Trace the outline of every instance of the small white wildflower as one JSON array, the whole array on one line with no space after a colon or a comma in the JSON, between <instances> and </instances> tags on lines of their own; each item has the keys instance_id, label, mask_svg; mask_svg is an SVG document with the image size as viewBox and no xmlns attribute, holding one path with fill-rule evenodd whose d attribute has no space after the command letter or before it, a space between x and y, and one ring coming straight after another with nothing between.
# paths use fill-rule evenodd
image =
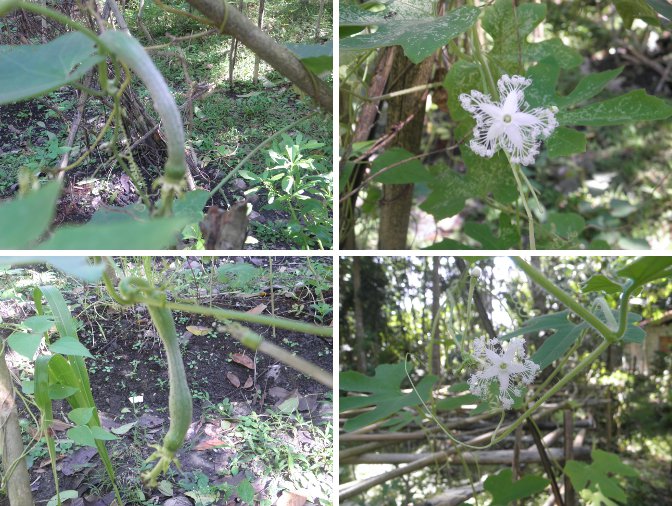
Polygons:
<instances>
[{"instance_id":1,"label":"small white wildflower","mask_svg":"<svg viewBox=\"0 0 672 506\"><path fill-rule=\"evenodd\" d=\"M473 277L478 278L482 275L482 271L480 267L476 266L473 266L470 271L470 275Z\"/></svg>"},{"instance_id":2,"label":"small white wildflower","mask_svg":"<svg viewBox=\"0 0 672 506\"><path fill-rule=\"evenodd\" d=\"M499 383L499 399L504 409L510 409L513 404L513 397L519 396L521 393L520 384L530 385L539 371L539 365L527 358L524 339L517 337L512 338L505 349L497 338L486 342L482 336L474 340L474 357L479 363L478 370L469 378L468 382L472 393L484 398L488 396L490 384L496 379Z\"/></svg>"},{"instance_id":3,"label":"small white wildflower","mask_svg":"<svg viewBox=\"0 0 672 506\"><path fill-rule=\"evenodd\" d=\"M540 139L549 137L558 124L555 118L556 107L529 109L529 104L525 101L524 90L531 84L531 80L518 76L503 75L497 83L501 99L499 103L493 103L491 97L473 89L470 94L461 94L459 97L462 107L474 116L476 123L473 133L474 138L470 142L471 149L479 155L490 159L500 147L510 154L512 162L530 166L539 152Z\"/></svg>"}]
</instances>

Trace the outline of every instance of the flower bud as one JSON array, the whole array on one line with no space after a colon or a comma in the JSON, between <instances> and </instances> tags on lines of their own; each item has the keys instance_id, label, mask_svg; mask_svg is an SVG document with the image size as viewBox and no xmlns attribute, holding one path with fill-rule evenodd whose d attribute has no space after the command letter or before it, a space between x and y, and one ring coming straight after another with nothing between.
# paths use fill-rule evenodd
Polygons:
<instances>
[{"instance_id":1,"label":"flower bud","mask_svg":"<svg viewBox=\"0 0 672 506\"><path fill-rule=\"evenodd\" d=\"M479 278L482 274L482 270L480 267L476 266L475 266L470 269L470 274L472 277Z\"/></svg>"}]
</instances>

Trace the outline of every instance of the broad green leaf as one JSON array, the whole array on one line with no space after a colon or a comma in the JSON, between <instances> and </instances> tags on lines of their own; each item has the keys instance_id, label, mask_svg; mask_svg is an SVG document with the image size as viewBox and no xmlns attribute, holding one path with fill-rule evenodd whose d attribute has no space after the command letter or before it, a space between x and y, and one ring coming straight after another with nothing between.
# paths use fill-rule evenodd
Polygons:
<instances>
[{"instance_id":1,"label":"broad green leaf","mask_svg":"<svg viewBox=\"0 0 672 506\"><path fill-rule=\"evenodd\" d=\"M81 226L66 226L59 228L49 240L40 245L40 249L59 249L101 250L164 249L174 246L177 242L180 231L188 224L188 220L183 217L175 217L159 218L142 221L138 221L126 215L125 219L112 223L100 224L93 221Z\"/></svg>"},{"instance_id":2,"label":"broad green leaf","mask_svg":"<svg viewBox=\"0 0 672 506\"><path fill-rule=\"evenodd\" d=\"M521 65L527 62L541 61L553 57L561 68L572 68L581 64L582 58L580 54L572 48L565 46L560 39L551 39L536 43L529 43L526 39L538 24L542 22L546 14L546 4L527 3L518 5L515 10L513 0L498 0L492 5L486 8L482 20L484 30L492 36L493 46L489 56L499 68L499 74L521 74L524 70Z\"/></svg>"},{"instance_id":3,"label":"broad green leaf","mask_svg":"<svg viewBox=\"0 0 672 506\"><path fill-rule=\"evenodd\" d=\"M555 59L551 58L539 62L534 66L527 70L526 77L530 79L532 83L525 89L525 99L531 108L538 107L545 107L557 105L556 89L560 71L559 66Z\"/></svg>"},{"instance_id":4,"label":"broad green leaf","mask_svg":"<svg viewBox=\"0 0 672 506\"><path fill-rule=\"evenodd\" d=\"M655 10L644 0L612 0L618 12L623 19L625 27L630 28L635 18L638 18L650 24L659 25L657 14Z\"/></svg>"},{"instance_id":5,"label":"broad green leaf","mask_svg":"<svg viewBox=\"0 0 672 506\"><path fill-rule=\"evenodd\" d=\"M246 504L254 504L255 491L249 479L245 477L236 487L236 494L240 500L242 502Z\"/></svg>"},{"instance_id":6,"label":"broad green leaf","mask_svg":"<svg viewBox=\"0 0 672 506\"><path fill-rule=\"evenodd\" d=\"M586 225L584 218L576 213L571 213L549 212L547 216L547 222L544 227L550 232L565 238L577 237L584 229Z\"/></svg>"},{"instance_id":7,"label":"broad green leaf","mask_svg":"<svg viewBox=\"0 0 672 506\"><path fill-rule=\"evenodd\" d=\"M647 0L647 3L654 9L662 16L666 18L666 22L669 23L672 19L672 4L669 3L669 0Z\"/></svg>"},{"instance_id":8,"label":"broad green leaf","mask_svg":"<svg viewBox=\"0 0 672 506\"><path fill-rule=\"evenodd\" d=\"M25 197L12 199L0 205L0 245L0 249L9 249L22 250L29 249L46 231L53 218L60 189L60 182L52 182L42 186L39 190L32 192Z\"/></svg>"},{"instance_id":9,"label":"broad green leaf","mask_svg":"<svg viewBox=\"0 0 672 506\"><path fill-rule=\"evenodd\" d=\"M51 384L49 388L49 398L53 400L62 400L67 398L77 393L79 388L61 384Z\"/></svg>"},{"instance_id":10,"label":"broad green leaf","mask_svg":"<svg viewBox=\"0 0 672 506\"><path fill-rule=\"evenodd\" d=\"M586 151L586 137L585 133L576 130L563 127L559 127L548 139L546 143L549 158L556 158L564 156L569 156L578 153L582 153Z\"/></svg>"},{"instance_id":11,"label":"broad green leaf","mask_svg":"<svg viewBox=\"0 0 672 506\"><path fill-rule=\"evenodd\" d=\"M89 407L87 408L77 408L70 411L68 417L71 421L77 425L86 425L91 419L95 408Z\"/></svg>"},{"instance_id":12,"label":"broad green leaf","mask_svg":"<svg viewBox=\"0 0 672 506\"><path fill-rule=\"evenodd\" d=\"M434 179L428 183L431 193L420 207L425 211L431 214L438 220L457 214L463 209L467 199L474 198L484 198L491 194L497 202L508 203L515 201L518 196L516 184L508 161L504 153L500 151L491 158L486 158L476 155L466 144L461 146L461 152L467 168L465 174L460 174L452 168L442 164L438 164L430 169L434 174Z\"/></svg>"},{"instance_id":13,"label":"broad green leaf","mask_svg":"<svg viewBox=\"0 0 672 506\"><path fill-rule=\"evenodd\" d=\"M590 74L584 77L570 94L564 97L558 97L558 101L557 105L560 107L568 107L589 99L600 93L609 82L617 77L622 71L624 67L620 67L612 70Z\"/></svg>"},{"instance_id":14,"label":"broad green leaf","mask_svg":"<svg viewBox=\"0 0 672 506\"><path fill-rule=\"evenodd\" d=\"M98 440L107 440L109 441L118 439L118 437L111 433L101 427L95 425L90 427L93 437Z\"/></svg>"},{"instance_id":15,"label":"broad green leaf","mask_svg":"<svg viewBox=\"0 0 672 506\"><path fill-rule=\"evenodd\" d=\"M15 332L7 338L7 343L15 352L29 360L33 360L36 352L39 347L43 337L41 333L37 334L29 333Z\"/></svg>"},{"instance_id":16,"label":"broad green leaf","mask_svg":"<svg viewBox=\"0 0 672 506\"><path fill-rule=\"evenodd\" d=\"M621 502L625 502L627 497L615 475L633 477L638 475L637 471L632 467L622 463L618 455L595 449L591 454L593 461L590 465L575 461L568 461L565 466L565 472L570 478L576 490L581 491L587 488L593 493L602 494L610 499Z\"/></svg>"},{"instance_id":17,"label":"broad green leaf","mask_svg":"<svg viewBox=\"0 0 672 506\"><path fill-rule=\"evenodd\" d=\"M3 263L7 263L13 265L28 265L42 263L48 264L69 275L87 282L94 282L100 280L105 268L105 263L93 264L88 257L78 256L24 256L22 257L10 257L1 259Z\"/></svg>"},{"instance_id":18,"label":"broad green leaf","mask_svg":"<svg viewBox=\"0 0 672 506\"><path fill-rule=\"evenodd\" d=\"M71 439L76 443L80 445L85 446L96 447L96 444L94 436L91 430L88 426L82 425L80 426L72 427L66 431L67 436Z\"/></svg>"},{"instance_id":19,"label":"broad green leaf","mask_svg":"<svg viewBox=\"0 0 672 506\"><path fill-rule=\"evenodd\" d=\"M43 315L36 315L30 317L23 321L21 325L25 328L29 329L35 333L42 333L47 331L51 329L54 325L53 318Z\"/></svg>"},{"instance_id":20,"label":"broad green leaf","mask_svg":"<svg viewBox=\"0 0 672 506\"><path fill-rule=\"evenodd\" d=\"M505 506L514 501L532 496L543 491L550 482L546 479L537 475L526 475L513 482L512 472L510 468L504 468L496 474L489 476L484 483L484 489L492 494L493 498L491 506Z\"/></svg>"},{"instance_id":21,"label":"broad green leaf","mask_svg":"<svg viewBox=\"0 0 672 506\"><path fill-rule=\"evenodd\" d=\"M643 90L636 90L624 95L588 105L580 109L569 111L560 111L557 116L558 122L563 125L605 126L631 123L637 121L666 119L672 115L672 107L663 100L649 95Z\"/></svg>"},{"instance_id":22,"label":"broad green leaf","mask_svg":"<svg viewBox=\"0 0 672 506\"><path fill-rule=\"evenodd\" d=\"M459 408L463 405L472 404L476 404L480 402L481 398L473 394L468 394L454 397L450 397L443 399L438 400L436 403L436 409L439 411L446 411Z\"/></svg>"},{"instance_id":23,"label":"broad green leaf","mask_svg":"<svg viewBox=\"0 0 672 506\"><path fill-rule=\"evenodd\" d=\"M286 44L287 48L298 57L309 70L315 74L322 74L320 73L332 70L333 52L333 42L330 40L323 44Z\"/></svg>"},{"instance_id":24,"label":"broad green leaf","mask_svg":"<svg viewBox=\"0 0 672 506\"><path fill-rule=\"evenodd\" d=\"M659 257L641 257L631 262L617 272L620 276L632 279L634 283L633 289L655 280L672 276L672 256L661 256Z\"/></svg>"},{"instance_id":25,"label":"broad green leaf","mask_svg":"<svg viewBox=\"0 0 672 506\"><path fill-rule=\"evenodd\" d=\"M176 217L183 218L190 223L199 223L203 218L203 210L210 197L209 192L199 189L186 192L173 202L173 212Z\"/></svg>"},{"instance_id":26,"label":"broad green leaf","mask_svg":"<svg viewBox=\"0 0 672 506\"><path fill-rule=\"evenodd\" d=\"M96 53L95 42L80 32L68 32L46 44L16 46L0 52L0 105L44 95L69 83L76 81L85 75L87 71L103 59Z\"/></svg>"},{"instance_id":27,"label":"broad green leaf","mask_svg":"<svg viewBox=\"0 0 672 506\"><path fill-rule=\"evenodd\" d=\"M375 177L378 182L390 184L401 184L423 182L431 179L431 175L422 163L417 157L408 151L402 148L391 148L378 156L373 162L371 166L371 173L376 174L386 168L392 166L394 166L381 174Z\"/></svg>"},{"instance_id":28,"label":"broad green leaf","mask_svg":"<svg viewBox=\"0 0 672 506\"><path fill-rule=\"evenodd\" d=\"M501 214L499 221L499 235L495 235L489 225L475 222L468 222L464 225L463 229L466 235L477 241L481 244L482 249L502 250L509 249L517 245L520 241L520 235L517 227L512 226L509 215Z\"/></svg>"},{"instance_id":29,"label":"broad green leaf","mask_svg":"<svg viewBox=\"0 0 672 506\"><path fill-rule=\"evenodd\" d=\"M529 333L536 333L542 331L548 331L554 329L555 331L551 336L546 338L541 346L531 358L536 363L543 369L562 356L574 343L579 338L581 331L587 328L587 324L583 323L576 325L568 320L569 311L565 311L544 315L530 319L522 324L520 328L501 337L500 340L507 340L513 337Z\"/></svg>"},{"instance_id":30,"label":"broad green leaf","mask_svg":"<svg viewBox=\"0 0 672 506\"><path fill-rule=\"evenodd\" d=\"M348 420L343 428L347 431L353 431L384 419L406 407L418 405L429 399L432 387L437 380L435 376L425 376L416 386L416 390L405 394L401 390L401 384L406 379L405 362L401 362L397 364L385 364L377 366L374 377L367 376L355 371L340 372L340 390L352 392L362 392L370 394L366 396L344 397L340 398L340 411L352 409L372 406L376 408Z\"/></svg>"},{"instance_id":31,"label":"broad green leaf","mask_svg":"<svg viewBox=\"0 0 672 506\"><path fill-rule=\"evenodd\" d=\"M419 63L457 36L469 29L475 23L479 16L481 10L470 6L465 6L450 11L445 16L411 19L397 15L379 22L377 30L373 33L364 33L341 39L339 43L340 50L351 50L355 51L400 45L409 59L414 63Z\"/></svg>"},{"instance_id":32,"label":"broad green leaf","mask_svg":"<svg viewBox=\"0 0 672 506\"><path fill-rule=\"evenodd\" d=\"M427 247L422 249L431 250L471 250L476 248L472 247L451 239L446 239Z\"/></svg>"},{"instance_id":33,"label":"broad green leaf","mask_svg":"<svg viewBox=\"0 0 672 506\"><path fill-rule=\"evenodd\" d=\"M77 490L63 490L65 491L60 491L59 495L55 495L47 502L47 506L58 506L58 499L60 495L61 502L72 499L75 499L79 497Z\"/></svg>"},{"instance_id":34,"label":"broad green leaf","mask_svg":"<svg viewBox=\"0 0 672 506\"><path fill-rule=\"evenodd\" d=\"M79 356L93 358L93 357L85 346L79 342L77 338L68 336L64 336L57 341L48 346L53 353L59 353L65 355Z\"/></svg>"},{"instance_id":35,"label":"broad green leaf","mask_svg":"<svg viewBox=\"0 0 672 506\"><path fill-rule=\"evenodd\" d=\"M594 275L587 281L580 286L583 293L586 293L598 291L604 292L608 294L618 293L622 290L622 286L601 274Z\"/></svg>"}]
</instances>

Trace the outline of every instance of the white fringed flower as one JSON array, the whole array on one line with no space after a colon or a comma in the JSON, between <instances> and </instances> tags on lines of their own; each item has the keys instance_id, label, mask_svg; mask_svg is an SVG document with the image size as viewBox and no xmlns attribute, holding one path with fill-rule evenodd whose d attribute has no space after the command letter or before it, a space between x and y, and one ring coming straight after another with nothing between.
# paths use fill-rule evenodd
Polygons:
<instances>
[{"instance_id":1,"label":"white fringed flower","mask_svg":"<svg viewBox=\"0 0 672 506\"><path fill-rule=\"evenodd\" d=\"M549 137L558 124L555 118L556 107L529 109L529 104L525 101L524 90L531 84L531 80L518 76L503 75L497 83L501 99L499 103L493 103L490 96L474 89L470 94L461 94L459 97L462 107L473 115L476 121L476 125L473 131L473 138L470 142L471 149L479 155L490 159L500 147L509 153L512 162L530 166L539 152L540 139Z\"/></svg>"},{"instance_id":2,"label":"white fringed flower","mask_svg":"<svg viewBox=\"0 0 672 506\"><path fill-rule=\"evenodd\" d=\"M499 384L499 399L504 409L510 409L513 404L513 398L522 394L521 384L528 385L532 383L540 368L538 364L528 359L525 349L525 341L519 337L514 337L509 342L505 349L497 338L486 342L482 336L474 341L474 357L478 362L479 368L468 380L469 386L472 393L481 397L487 398L490 386L493 381L497 380Z\"/></svg>"}]
</instances>

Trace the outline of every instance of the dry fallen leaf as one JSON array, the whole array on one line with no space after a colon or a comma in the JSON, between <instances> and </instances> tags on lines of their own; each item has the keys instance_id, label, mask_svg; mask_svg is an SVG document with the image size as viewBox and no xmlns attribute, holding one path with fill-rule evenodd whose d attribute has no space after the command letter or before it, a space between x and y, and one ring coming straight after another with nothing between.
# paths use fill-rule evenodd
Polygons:
<instances>
[{"instance_id":1,"label":"dry fallen leaf","mask_svg":"<svg viewBox=\"0 0 672 506\"><path fill-rule=\"evenodd\" d=\"M251 376L248 376L248 377L244 385L243 384L243 388L248 389L252 387L254 382Z\"/></svg>"},{"instance_id":2,"label":"dry fallen leaf","mask_svg":"<svg viewBox=\"0 0 672 506\"><path fill-rule=\"evenodd\" d=\"M284 491L281 497L277 499L276 506L303 506L307 501L306 497L300 495L289 491Z\"/></svg>"},{"instance_id":3,"label":"dry fallen leaf","mask_svg":"<svg viewBox=\"0 0 672 506\"><path fill-rule=\"evenodd\" d=\"M262 303L251 309L246 312L250 314L255 314L255 315L263 313L263 312L267 307L267 305Z\"/></svg>"},{"instance_id":4,"label":"dry fallen leaf","mask_svg":"<svg viewBox=\"0 0 672 506\"><path fill-rule=\"evenodd\" d=\"M202 441L194 448L197 451L203 451L224 446L226 446L228 443L218 439L215 438Z\"/></svg>"},{"instance_id":5,"label":"dry fallen leaf","mask_svg":"<svg viewBox=\"0 0 672 506\"><path fill-rule=\"evenodd\" d=\"M211 330L211 328L202 326L191 325L186 327L187 330L193 334L197 336L203 336L208 334Z\"/></svg>"},{"instance_id":6,"label":"dry fallen leaf","mask_svg":"<svg viewBox=\"0 0 672 506\"><path fill-rule=\"evenodd\" d=\"M254 360L249 356L243 354L237 353L233 353L231 357L233 361L248 368L253 370L255 369Z\"/></svg>"},{"instance_id":7,"label":"dry fallen leaf","mask_svg":"<svg viewBox=\"0 0 672 506\"><path fill-rule=\"evenodd\" d=\"M240 379L235 374L231 372L227 372L227 378L236 388L240 388Z\"/></svg>"}]
</instances>

